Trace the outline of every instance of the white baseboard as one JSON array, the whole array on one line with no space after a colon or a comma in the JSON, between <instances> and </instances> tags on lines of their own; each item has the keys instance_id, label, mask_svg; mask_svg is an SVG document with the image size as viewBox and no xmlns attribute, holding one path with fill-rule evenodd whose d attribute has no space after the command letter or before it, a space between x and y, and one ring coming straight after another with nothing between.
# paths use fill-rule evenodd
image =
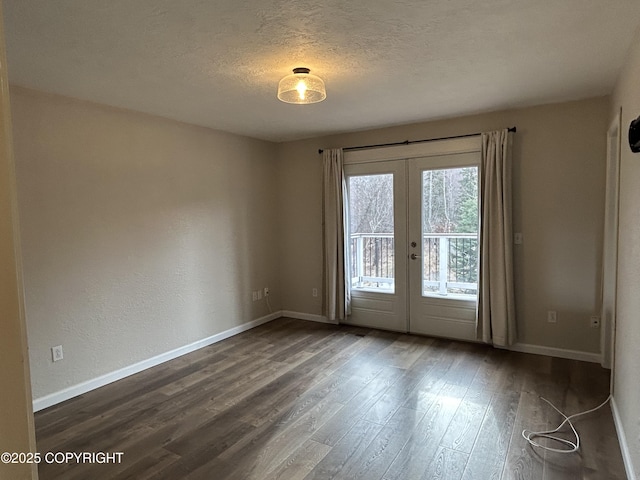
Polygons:
<instances>
[{"instance_id":1,"label":"white baseboard","mask_svg":"<svg viewBox=\"0 0 640 480\"><path fill-rule=\"evenodd\" d=\"M611 407L614 421L625 468L628 480L638 480L632 461L631 453L624 430L623 425L615 399L615 397L611 397Z\"/></svg>"},{"instance_id":2,"label":"white baseboard","mask_svg":"<svg viewBox=\"0 0 640 480\"><path fill-rule=\"evenodd\" d=\"M273 313L192 343L139 362L134 364L75 385L34 400L33 405L34 412L44 409L103 386L168 361L223 340L281 317L283 312L279 311Z\"/></svg>"},{"instance_id":3,"label":"white baseboard","mask_svg":"<svg viewBox=\"0 0 640 480\"><path fill-rule=\"evenodd\" d=\"M85 393L173 359L218 342L281 317L285 317L330 324L338 324L338 322L331 322L325 316L313 314L285 310L274 312L268 315L206 338L164 353L131 365L34 400L33 405L34 413ZM508 348L514 351L558 357L597 363L601 363L601 355L592 353L526 344L516 344Z\"/></svg>"},{"instance_id":4,"label":"white baseboard","mask_svg":"<svg viewBox=\"0 0 640 480\"><path fill-rule=\"evenodd\" d=\"M506 349L517 352L535 354L574 360L584 361L594 363L601 363L602 357L600 353L595 353L572 350L537 345L517 343L506 348Z\"/></svg>"},{"instance_id":5,"label":"white baseboard","mask_svg":"<svg viewBox=\"0 0 640 480\"><path fill-rule=\"evenodd\" d=\"M299 312L289 311L285 310L281 312L283 317L287 317L292 318L317 322L323 323L334 324L338 324L338 322L333 322L328 320L326 316L319 315L315 314L311 314Z\"/></svg>"}]
</instances>

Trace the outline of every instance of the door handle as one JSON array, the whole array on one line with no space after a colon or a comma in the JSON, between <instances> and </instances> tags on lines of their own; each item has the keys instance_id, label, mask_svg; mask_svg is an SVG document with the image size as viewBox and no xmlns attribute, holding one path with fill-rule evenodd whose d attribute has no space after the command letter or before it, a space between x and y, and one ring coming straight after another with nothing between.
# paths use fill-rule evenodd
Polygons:
<instances>
[{"instance_id":1,"label":"door handle","mask_svg":"<svg viewBox=\"0 0 640 480\"><path fill-rule=\"evenodd\" d=\"M410 256L410 258L413 260L417 260L415 259L422 258L420 256L415 254L416 253L412 253Z\"/></svg>"}]
</instances>

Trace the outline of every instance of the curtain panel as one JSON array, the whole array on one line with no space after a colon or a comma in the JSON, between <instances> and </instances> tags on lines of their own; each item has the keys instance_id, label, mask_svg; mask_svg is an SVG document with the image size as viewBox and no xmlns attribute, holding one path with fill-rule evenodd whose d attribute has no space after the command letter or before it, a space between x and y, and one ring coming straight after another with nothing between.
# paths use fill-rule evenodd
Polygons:
<instances>
[{"instance_id":1,"label":"curtain panel","mask_svg":"<svg viewBox=\"0 0 640 480\"><path fill-rule=\"evenodd\" d=\"M513 277L512 188L512 163L511 158L512 135L507 129L482 134L481 195L480 254L477 335L484 343L491 343L496 346L508 346L516 342L516 327Z\"/></svg>"},{"instance_id":2,"label":"curtain panel","mask_svg":"<svg viewBox=\"0 0 640 480\"><path fill-rule=\"evenodd\" d=\"M347 200L346 185L343 168L343 149L326 149L323 153L323 218L324 304L323 309L328 321L335 323L345 319L350 312L350 286L347 280L348 269L347 264L348 254L345 236L348 229Z\"/></svg>"}]
</instances>

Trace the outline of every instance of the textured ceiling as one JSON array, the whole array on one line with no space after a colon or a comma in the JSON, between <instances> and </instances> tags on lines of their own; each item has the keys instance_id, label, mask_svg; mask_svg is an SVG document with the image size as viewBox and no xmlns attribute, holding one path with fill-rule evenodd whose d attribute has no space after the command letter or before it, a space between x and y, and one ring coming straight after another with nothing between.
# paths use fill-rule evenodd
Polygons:
<instances>
[{"instance_id":1,"label":"textured ceiling","mask_svg":"<svg viewBox=\"0 0 640 480\"><path fill-rule=\"evenodd\" d=\"M303 0L3 0L10 82L18 85L153 114L267 140L281 141L493 110L602 95L610 93L640 19L638 0L330 0L319 2ZM277 82L296 66L306 66L326 81L328 99L320 104L299 106L280 103L276 98Z\"/></svg>"}]
</instances>

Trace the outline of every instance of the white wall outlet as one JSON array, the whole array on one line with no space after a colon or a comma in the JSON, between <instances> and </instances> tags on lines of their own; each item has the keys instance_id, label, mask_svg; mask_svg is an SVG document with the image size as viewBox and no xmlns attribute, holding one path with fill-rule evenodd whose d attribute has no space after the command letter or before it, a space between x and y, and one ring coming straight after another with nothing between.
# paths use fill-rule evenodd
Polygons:
<instances>
[{"instance_id":1,"label":"white wall outlet","mask_svg":"<svg viewBox=\"0 0 640 480\"><path fill-rule=\"evenodd\" d=\"M598 316L591 316L590 319L590 326L593 328L599 328L600 326L600 317Z\"/></svg>"},{"instance_id":2,"label":"white wall outlet","mask_svg":"<svg viewBox=\"0 0 640 480\"><path fill-rule=\"evenodd\" d=\"M312 295L313 297L317 297L318 295L318 290L317 288L313 288L312 291Z\"/></svg>"},{"instance_id":3,"label":"white wall outlet","mask_svg":"<svg viewBox=\"0 0 640 480\"><path fill-rule=\"evenodd\" d=\"M63 359L63 347L60 345L51 348L52 357L52 361L55 362L59 361Z\"/></svg>"},{"instance_id":4,"label":"white wall outlet","mask_svg":"<svg viewBox=\"0 0 640 480\"><path fill-rule=\"evenodd\" d=\"M548 311L547 314L547 319L548 323L557 323L557 315L556 311Z\"/></svg>"},{"instance_id":5,"label":"white wall outlet","mask_svg":"<svg viewBox=\"0 0 640 480\"><path fill-rule=\"evenodd\" d=\"M257 294L258 292L257 291L253 291L252 294L252 300L255 301L258 299Z\"/></svg>"},{"instance_id":6,"label":"white wall outlet","mask_svg":"<svg viewBox=\"0 0 640 480\"><path fill-rule=\"evenodd\" d=\"M523 241L523 237L522 233L514 233L514 244L519 245L521 245Z\"/></svg>"},{"instance_id":7,"label":"white wall outlet","mask_svg":"<svg viewBox=\"0 0 640 480\"><path fill-rule=\"evenodd\" d=\"M264 290L264 296L267 297L270 295L270 291L268 287L265 287Z\"/></svg>"}]
</instances>

